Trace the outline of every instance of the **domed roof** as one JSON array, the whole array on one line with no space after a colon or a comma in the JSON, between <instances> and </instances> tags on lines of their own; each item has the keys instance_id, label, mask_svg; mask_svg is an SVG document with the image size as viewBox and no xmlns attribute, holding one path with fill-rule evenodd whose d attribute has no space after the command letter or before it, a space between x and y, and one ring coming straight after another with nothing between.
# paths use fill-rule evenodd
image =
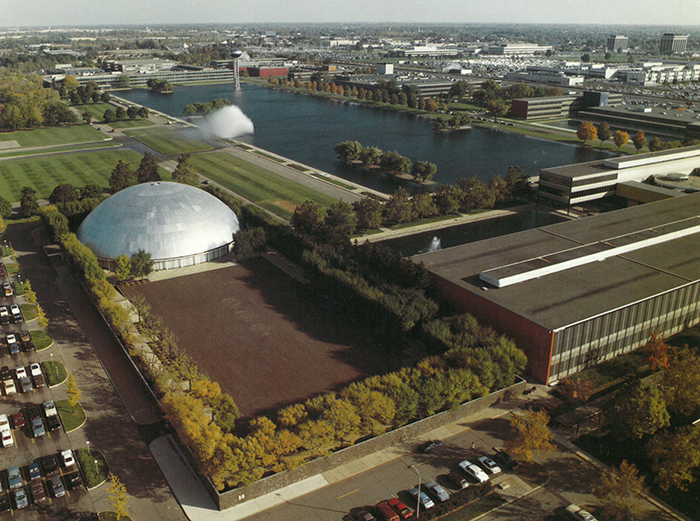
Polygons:
<instances>
[{"instance_id":1,"label":"domed roof","mask_svg":"<svg viewBox=\"0 0 700 521\"><path fill-rule=\"evenodd\" d=\"M202 189L183 184L170 182L155 182L136 185L123 190L107 198L88 215L77 231L78 239L93 250L97 257L111 259L123 254L131 255L141 250L150 254L153 260L166 259L189 256L205 252L232 243L234 234L239 230L239 222L233 211L218 199Z\"/></svg>"}]
</instances>

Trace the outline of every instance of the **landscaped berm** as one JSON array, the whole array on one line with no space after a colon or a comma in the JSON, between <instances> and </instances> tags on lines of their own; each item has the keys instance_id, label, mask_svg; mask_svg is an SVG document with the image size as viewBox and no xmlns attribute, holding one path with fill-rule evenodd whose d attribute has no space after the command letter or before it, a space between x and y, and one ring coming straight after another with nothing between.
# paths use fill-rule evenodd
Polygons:
<instances>
[{"instance_id":1,"label":"landscaped berm","mask_svg":"<svg viewBox=\"0 0 700 521\"><path fill-rule=\"evenodd\" d=\"M321 392L335 390L364 375L381 374L397 368L399 360L363 342L362 330L346 323L346 317L335 313L332 303L314 298L304 286L261 257L247 261L241 265L124 288L128 298L140 293L146 298L155 314L161 316L178 337L178 346L194 359L201 371L220 384L222 390L233 397L243 417L250 417L293 402L297 402Z\"/></svg>"}]
</instances>

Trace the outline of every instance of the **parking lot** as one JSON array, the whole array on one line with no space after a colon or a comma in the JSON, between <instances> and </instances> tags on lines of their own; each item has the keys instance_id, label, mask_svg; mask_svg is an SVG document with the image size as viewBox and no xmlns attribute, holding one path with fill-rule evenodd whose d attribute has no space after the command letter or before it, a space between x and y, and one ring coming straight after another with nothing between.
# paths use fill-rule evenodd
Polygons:
<instances>
[{"instance_id":1,"label":"parking lot","mask_svg":"<svg viewBox=\"0 0 700 521\"><path fill-rule=\"evenodd\" d=\"M78 501L87 494L82 484L82 477L74 458L64 461L60 453L71 448L55 405L56 400L64 397L48 387L41 360L52 359L52 353L38 355L28 331L37 327L35 319L27 325L20 307L24 299L15 295L17 276L8 276L4 263L0 265L0 280L2 287L0 306L0 325L2 332L0 343L0 379L2 383L2 396L0 405L0 512L6 516L13 515L20 519L52 518L52 511L64 510L67 504Z\"/></svg>"}]
</instances>

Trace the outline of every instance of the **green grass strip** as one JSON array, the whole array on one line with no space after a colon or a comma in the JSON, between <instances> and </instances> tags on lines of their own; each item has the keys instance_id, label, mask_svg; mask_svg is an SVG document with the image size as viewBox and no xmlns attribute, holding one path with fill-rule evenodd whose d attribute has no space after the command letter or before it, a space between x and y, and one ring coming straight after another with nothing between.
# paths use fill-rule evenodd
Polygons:
<instances>
[{"instance_id":1,"label":"green grass strip","mask_svg":"<svg viewBox=\"0 0 700 521\"><path fill-rule=\"evenodd\" d=\"M238 158L223 152L216 152L208 154L203 154L192 157L191 161L193 165L200 173L247 199L256 203L275 214L286 219L290 219L296 206L300 205L307 200L311 200L317 203L321 208L327 208L337 201L333 198Z\"/></svg>"},{"instance_id":2,"label":"green grass strip","mask_svg":"<svg viewBox=\"0 0 700 521\"><path fill-rule=\"evenodd\" d=\"M37 351L45 349L52 345L54 341L50 334L44 330L30 330L30 335Z\"/></svg>"},{"instance_id":3,"label":"green grass strip","mask_svg":"<svg viewBox=\"0 0 700 521\"><path fill-rule=\"evenodd\" d=\"M66 433L74 431L83 425L86 420L86 415L82 406L78 403L73 409L68 400L58 400L56 403L56 407L58 411Z\"/></svg>"},{"instance_id":4,"label":"green grass strip","mask_svg":"<svg viewBox=\"0 0 700 521\"><path fill-rule=\"evenodd\" d=\"M67 373L64 365L60 362L51 360L49 361L42 362L42 368L46 378L48 386L51 387L58 385L66 381L67 377Z\"/></svg>"},{"instance_id":5,"label":"green grass strip","mask_svg":"<svg viewBox=\"0 0 700 521\"><path fill-rule=\"evenodd\" d=\"M151 129L143 129L127 131L123 132L128 136L132 137L145 145L163 154L180 154L190 152L207 151L212 149L212 147L194 138L188 136L181 132L159 127Z\"/></svg>"},{"instance_id":6,"label":"green grass strip","mask_svg":"<svg viewBox=\"0 0 700 521\"><path fill-rule=\"evenodd\" d=\"M76 124L76 125L64 127L50 127L31 130L25 130L10 132L0 132L0 141L16 141L23 147L49 146L74 143L100 141L104 140L104 135L99 131L89 125L83 124Z\"/></svg>"},{"instance_id":7,"label":"green grass strip","mask_svg":"<svg viewBox=\"0 0 700 521\"><path fill-rule=\"evenodd\" d=\"M312 173L311 176L316 178L330 183L345 189L351 190L355 190L356 187L340 181L334 178L328 177L320 174Z\"/></svg>"}]
</instances>

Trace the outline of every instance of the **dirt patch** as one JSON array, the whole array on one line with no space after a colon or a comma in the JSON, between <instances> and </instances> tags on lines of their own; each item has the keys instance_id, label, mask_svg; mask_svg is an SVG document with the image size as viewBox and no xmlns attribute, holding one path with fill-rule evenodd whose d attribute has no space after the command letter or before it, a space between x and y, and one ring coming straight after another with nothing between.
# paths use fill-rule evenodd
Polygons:
<instances>
[{"instance_id":1,"label":"dirt patch","mask_svg":"<svg viewBox=\"0 0 700 521\"><path fill-rule=\"evenodd\" d=\"M336 312L334 303L315 298L308 288L297 282L264 259L254 259L242 265L125 288L127 296L142 294L178 337L180 347L196 361L200 370L221 385L222 389L233 397L245 417L275 409L283 405L301 400L319 393L337 389L365 375L384 373L396 367L399 361L366 343L356 328L346 322L344 316Z\"/></svg>"},{"instance_id":2,"label":"dirt patch","mask_svg":"<svg viewBox=\"0 0 700 521\"><path fill-rule=\"evenodd\" d=\"M277 199L274 200L270 201L271 203L285 211L292 213L296 210L297 207L298 206L288 201Z\"/></svg>"}]
</instances>

